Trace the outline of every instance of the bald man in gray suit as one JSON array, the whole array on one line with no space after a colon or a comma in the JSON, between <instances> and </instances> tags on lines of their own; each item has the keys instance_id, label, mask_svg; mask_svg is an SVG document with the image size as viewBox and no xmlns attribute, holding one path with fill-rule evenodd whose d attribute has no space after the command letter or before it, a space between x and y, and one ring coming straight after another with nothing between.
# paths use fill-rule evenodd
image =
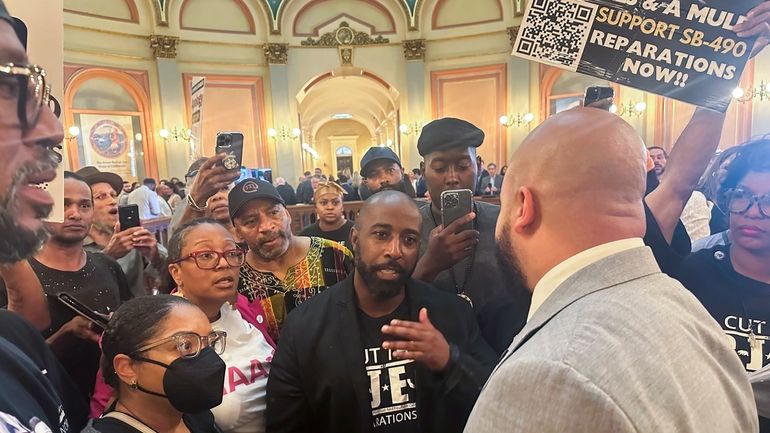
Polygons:
<instances>
[{"instance_id":1,"label":"bald man in gray suit","mask_svg":"<svg viewBox=\"0 0 770 433\"><path fill-rule=\"evenodd\" d=\"M517 432L526 433L622 433L626 432L747 433L758 431L756 407L744 369L722 332L696 298L674 280L662 274L650 250L641 243L646 228L642 198L645 191L645 153L641 138L619 116L594 108L581 108L554 115L533 131L516 151L502 190L502 206L496 232L500 252L513 279L519 278L534 293L527 323L500 360L476 403L465 429L469 433Z\"/></svg>"}]
</instances>

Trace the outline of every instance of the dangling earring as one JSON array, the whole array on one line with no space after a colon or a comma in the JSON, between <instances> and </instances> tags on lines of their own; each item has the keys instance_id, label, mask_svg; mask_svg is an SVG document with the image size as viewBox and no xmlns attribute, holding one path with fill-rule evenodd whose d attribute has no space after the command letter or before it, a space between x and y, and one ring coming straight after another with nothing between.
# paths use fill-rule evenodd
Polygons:
<instances>
[{"instance_id":1,"label":"dangling earring","mask_svg":"<svg viewBox=\"0 0 770 433\"><path fill-rule=\"evenodd\" d=\"M133 381L129 384L129 388L132 390L134 390L138 389L138 384L136 380L131 380Z\"/></svg>"}]
</instances>

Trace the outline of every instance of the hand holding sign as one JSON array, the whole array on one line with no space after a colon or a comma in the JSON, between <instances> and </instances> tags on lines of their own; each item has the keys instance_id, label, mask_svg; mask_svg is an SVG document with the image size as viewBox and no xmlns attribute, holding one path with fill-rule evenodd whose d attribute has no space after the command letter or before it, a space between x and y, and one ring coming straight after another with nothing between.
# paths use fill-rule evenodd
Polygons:
<instances>
[{"instance_id":1,"label":"hand holding sign","mask_svg":"<svg viewBox=\"0 0 770 433\"><path fill-rule=\"evenodd\" d=\"M760 51L770 43L770 1L766 1L748 12L747 16L747 20L733 27L739 37L743 38L756 37L756 39L750 55L751 58L755 57Z\"/></svg>"},{"instance_id":2,"label":"hand holding sign","mask_svg":"<svg viewBox=\"0 0 770 433\"><path fill-rule=\"evenodd\" d=\"M671 0L666 2L650 0L531 0L512 51L514 55L604 79L722 112L726 111L749 56L768 44L766 38L770 37L770 5L758 0L731 1L727 0L713 0L706 3L698 0ZM756 45L750 38L761 36ZM734 33L733 28L741 29L741 34Z\"/></svg>"}]
</instances>

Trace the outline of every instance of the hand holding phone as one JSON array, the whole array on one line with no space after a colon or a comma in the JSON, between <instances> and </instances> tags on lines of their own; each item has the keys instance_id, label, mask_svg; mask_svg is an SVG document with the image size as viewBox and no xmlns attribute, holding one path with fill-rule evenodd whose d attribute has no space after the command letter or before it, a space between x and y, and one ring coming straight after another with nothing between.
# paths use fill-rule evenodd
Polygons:
<instances>
[{"instance_id":1,"label":"hand holding phone","mask_svg":"<svg viewBox=\"0 0 770 433\"><path fill-rule=\"evenodd\" d=\"M61 303L69 308L79 315L90 321L101 331L106 330L109 319L106 315L96 312L73 296L65 292L61 292L56 297Z\"/></svg>"},{"instance_id":2,"label":"hand holding phone","mask_svg":"<svg viewBox=\"0 0 770 433\"><path fill-rule=\"evenodd\" d=\"M609 111L610 107L612 104L612 98L614 98L614 88L607 86L591 86L586 89L583 105L585 107L592 107L602 109Z\"/></svg>"},{"instance_id":3,"label":"hand holding phone","mask_svg":"<svg viewBox=\"0 0 770 433\"><path fill-rule=\"evenodd\" d=\"M131 228L138 227L141 225L139 214L139 210L138 205L133 204L129 205L122 205L118 207L119 222L121 232Z\"/></svg>"},{"instance_id":4,"label":"hand holding phone","mask_svg":"<svg viewBox=\"0 0 770 433\"><path fill-rule=\"evenodd\" d=\"M470 189L460 189L456 190L448 190L441 193L441 210L442 224L445 228L458 219L472 212L472 198L473 194ZM472 222L468 222L460 227L459 231L467 230L472 228Z\"/></svg>"}]
</instances>

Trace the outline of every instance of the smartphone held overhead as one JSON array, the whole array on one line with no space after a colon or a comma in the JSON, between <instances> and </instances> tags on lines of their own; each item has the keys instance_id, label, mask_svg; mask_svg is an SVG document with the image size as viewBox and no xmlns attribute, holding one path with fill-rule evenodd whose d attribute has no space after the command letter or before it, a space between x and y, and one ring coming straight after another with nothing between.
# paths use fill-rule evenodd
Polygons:
<instances>
[{"instance_id":1,"label":"smartphone held overhead","mask_svg":"<svg viewBox=\"0 0 770 433\"><path fill-rule=\"evenodd\" d=\"M242 165L242 161L244 137L241 132L219 132L216 137L216 154L226 153L226 156L222 163L227 170L240 169Z\"/></svg>"},{"instance_id":2,"label":"smartphone held overhead","mask_svg":"<svg viewBox=\"0 0 770 433\"><path fill-rule=\"evenodd\" d=\"M591 86L586 89L583 105L587 107L594 103L612 98L614 98L614 88L607 86ZM611 104L607 104L608 107Z\"/></svg>"}]
</instances>

